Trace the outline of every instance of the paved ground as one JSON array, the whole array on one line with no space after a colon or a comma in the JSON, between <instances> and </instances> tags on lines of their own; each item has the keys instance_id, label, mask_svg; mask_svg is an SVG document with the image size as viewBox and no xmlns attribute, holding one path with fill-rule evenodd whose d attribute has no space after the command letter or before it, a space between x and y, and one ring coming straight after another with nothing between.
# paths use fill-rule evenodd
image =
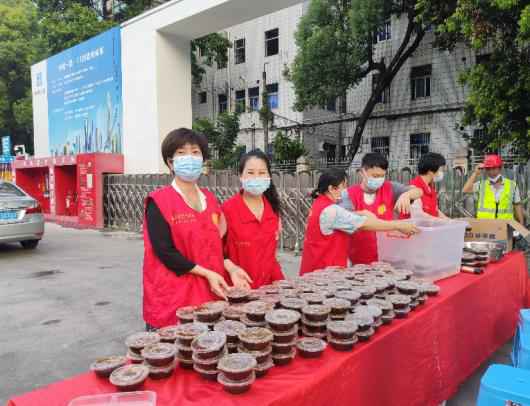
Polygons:
<instances>
[{"instance_id":1,"label":"paved ground","mask_svg":"<svg viewBox=\"0 0 530 406\"><path fill-rule=\"evenodd\" d=\"M143 244L138 235L125 233L105 233L64 229L54 225L47 225L46 236L36 251L24 251L17 245L0 245L0 324L2 331L0 338L0 404L4 404L9 397L85 371L92 360L102 354L123 353L125 335L143 328L141 317L141 268ZM480 377L485 367L464 385L455 398L448 402L448 406L469 406L474 405ZM299 259L289 254L281 254L281 264L288 275L295 275L298 269ZM491 358L493 362L509 363L509 343Z\"/></svg>"}]
</instances>

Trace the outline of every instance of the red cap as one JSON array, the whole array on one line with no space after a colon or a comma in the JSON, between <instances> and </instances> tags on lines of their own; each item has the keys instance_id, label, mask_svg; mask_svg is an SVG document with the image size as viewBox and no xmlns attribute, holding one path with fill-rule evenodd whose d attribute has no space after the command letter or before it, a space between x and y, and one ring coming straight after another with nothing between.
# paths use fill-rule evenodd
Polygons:
<instances>
[{"instance_id":1,"label":"red cap","mask_svg":"<svg viewBox=\"0 0 530 406\"><path fill-rule=\"evenodd\" d=\"M483 167L487 169L488 168L498 168L503 166L503 162L500 156L498 155L493 154L491 155L486 155L483 163Z\"/></svg>"}]
</instances>

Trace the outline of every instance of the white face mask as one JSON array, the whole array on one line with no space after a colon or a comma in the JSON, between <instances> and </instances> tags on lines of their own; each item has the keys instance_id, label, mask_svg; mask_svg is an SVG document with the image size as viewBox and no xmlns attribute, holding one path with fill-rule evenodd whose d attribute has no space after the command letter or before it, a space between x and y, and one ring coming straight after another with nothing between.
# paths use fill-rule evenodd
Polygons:
<instances>
[{"instance_id":1,"label":"white face mask","mask_svg":"<svg viewBox=\"0 0 530 406\"><path fill-rule=\"evenodd\" d=\"M493 177L489 177L490 182L493 183L497 183L502 176L502 174L498 174L497 176Z\"/></svg>"},{"instance_id":2,"label":"white face mask","mask_svg":"<svg viewBox=\"0 0 530 406\"><path fill-rule=\"evenodd\" d=\"M441 182L444 178L444 172L442 171L438 171L433 178L433 180L436 184L437 183Z\"/></svg>"}]
</instances>

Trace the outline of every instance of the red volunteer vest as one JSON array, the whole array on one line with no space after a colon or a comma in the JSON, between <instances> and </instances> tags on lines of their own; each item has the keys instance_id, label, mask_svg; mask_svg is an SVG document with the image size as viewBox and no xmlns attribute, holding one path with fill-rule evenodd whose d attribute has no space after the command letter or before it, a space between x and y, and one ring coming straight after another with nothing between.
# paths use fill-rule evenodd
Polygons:
<instances>
[{"instance_id":1,"label":"red volunteer vest","mask_svg":"<svg viewBox=\"0 0 530 406\"><path fill-rule=\"evenodd\" d=\"M423 196L421 197L422 207L423 211L431 216L438 217L438 202L437 193L434 185L427 185L420 175L411 180L410 184L417 187L423 191Z\"/></svg>"},{"instance_id":2,"label":"red volunteer vest","mask_svg":"<svg viewBox=\"0 0 530 406\"><path fill-rule=\"evenodd\" d=\"M321 195L314 201L308 218L301 264L300 275L331 266L338 266L343 267L347 266L347 254L349 235L341 231L336 230L330 235L325 235L321 232L320 225L320 215L325 208L335 203L325 195Z\"/></svg>"},{"instance_id":3,"label":"red volunteer vest","mask_svg":"<svg viewBox=\"0 0 530 406\"><path fill-rule=\"evenodd\" d=\"M222 243L218 227L220 215L220 209L215 196L206 190L202 190L206 197L207 209L199 213L188 206L178 192L171 185L157 190L149 195L154 201L171 229L172 238L175 248L185 257L189 260L221 275L227 279L224 269ZM207 279L189 273L182 276L177 276L171 271L165 267L155 254L153 250L145 221L144 222L143 310L145 322L158 328L177 323L175 312L178 308L190 305L199 305L205 302L219 299L211 292Z\"/></svg>"},{"instance_id":4,"label":"red volunteer vest","mask_svg":"<svg viewBox=\"0 0 530 406\"><path fill-rule=\"evenodd\" d=\"M263 196L264 209L261 221L256 218L244 201L242 195L238 193L223 204L222 208L227 224L227 234L225 240L225 252L230 260L247 272L253 281L252 288L255 289L271 283L276 280L284 279L280 266L276 258L277 243L279 236L279 217L273 210L267 199Z\"/></svg>"},{"instance_id":5,"label":"red volunteer vest","mask_svg":"<svg viewBox=\"0 0 530 406\"><path fill-rule=\"evenodd\" d=\"M352 202L355 211L366 210L370 211L382 220L393 220L393 215L394 201L391 181L385 181L382 187L376 192L376 196L373 204L369 205L364 202L364 192L360 184L352 186L348 190L348 194ZM351 235L349 249L349 257L352 264L368 264L378 260L376 232L371 231L357 231Z\"/></svg>"}]
</instances>

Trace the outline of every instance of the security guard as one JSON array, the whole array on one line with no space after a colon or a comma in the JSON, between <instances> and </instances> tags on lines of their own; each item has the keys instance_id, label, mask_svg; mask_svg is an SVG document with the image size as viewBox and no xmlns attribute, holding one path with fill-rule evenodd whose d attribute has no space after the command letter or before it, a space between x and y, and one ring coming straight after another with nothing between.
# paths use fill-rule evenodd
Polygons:
<instances>
[{"instance_id":1,"label":"security guard","mask_svg":"<svg viewBox=\"0 0 530 406\"><path fill-rule=\"evenodd\" d=\"M516 182L504 177L501 173L502 172L503 162L499 155L486 155L483 163L478 165L465 184L463 190L464 193L474 193L477 206L476 217L480 219L492 219L515 220L524 225L524 216L521 198ZM476 180L484 169L488 178L477 181Z\"/></svg>"}]
</instances>

